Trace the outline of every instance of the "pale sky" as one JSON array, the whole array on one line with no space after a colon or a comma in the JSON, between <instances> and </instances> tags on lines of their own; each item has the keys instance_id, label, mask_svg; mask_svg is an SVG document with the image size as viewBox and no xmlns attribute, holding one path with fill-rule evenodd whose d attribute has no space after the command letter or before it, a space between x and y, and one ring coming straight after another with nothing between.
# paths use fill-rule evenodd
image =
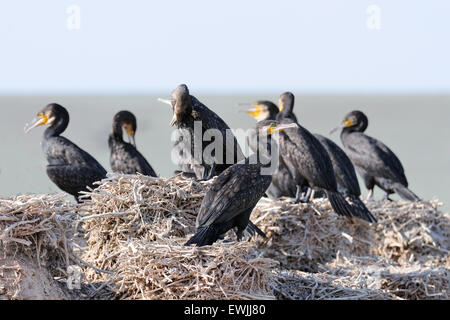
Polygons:
<instances>
[{"instance_id":1,"label":"pale sky","mask_svg":"<svg viewBox=\"0 0 450 320\"><path fill-rule=\"evenodd\" d=\"M315 93L450 93L450 0L399 0L369 1L363 0L255 1L233 0L223 1L201 0L142 1L80 0L22 0L4 1L0 2L0 94L65 93L157 93L169 91L180 83L185 83L197 93L249 93L290 91Z\"/></svg>"}]
</instances>

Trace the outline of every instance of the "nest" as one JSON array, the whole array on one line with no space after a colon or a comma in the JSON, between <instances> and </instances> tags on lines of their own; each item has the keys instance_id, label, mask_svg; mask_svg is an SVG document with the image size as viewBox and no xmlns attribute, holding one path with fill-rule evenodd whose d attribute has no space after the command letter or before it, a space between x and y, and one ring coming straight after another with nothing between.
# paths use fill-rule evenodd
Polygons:
<instances>
[{"instance_id":1,"label":"nest","mask_svg":"<svg viewBox=\"0 0 450 320\"><path fill-rule=\"evenodd\" d=\"M120 248L130 240L135 239L150 241L162 241L170 237L182 237L195 231L196 211L200 206L204 193L202 183L198 183L178 177L168 179L143 176L113 175L103 181L95 191L86 194L90 199L86 201L82 209L86 208L80 219L86 232L87 248L83 256L85 260L102 269L112 271L116 270L117 258ZM88 276L94 280L99 279L102 275L95 272L88 272Z\"/></svg>"},{"instance_id":2,"label":"nest","mask_svg":"<svg viewBox=\"0 0 450 320\"><path fill-rule=\"evenodd\" d=\"M61 261L69 266L66 231L71 229L70 227L74 220L74 214L75 206L64 200L65 194L57 194L55 195L28 195L7 199L0 199L0 242L2 249L5 253L16 253L20 252L37 259L39 265L45 267L50 262Z\"/></svg>"},{"instance_id":3,"label":"nest","mask_svg":"<svg viewBox=\"0 0 450 320\"><path fill-rule=\"evenodd\" d=\"M258 246L266 256L281 262L282 268L316 272L319 265L334 260L338 251L344 256L374 256L387 258L396 263L417 262L436 265L440 263L449 263L448 255L450 244L450 219L448 214L444 214L438 210L439 202L434 200L429 202L368 202L367 206L378 219L378 224L371 224L356 218L352 219L337 216L326 199L314 199L308 204L294 204L284 200L274 201L262 199L253 212L251 218L268 236L267 240L258 240Z\"/></svg>"},{"instance_id":4,"label":"nest","mask_svg":"<svg viewBox=\"0 0 450 320\"><path fill-rule=\"evenodd\" d=\"M252 221L266 233L267 239L258 238L257 247L264 252L265 256L280 262L283 269L301 270L311 272L317 272L318 266L334 259L338 251L351 255L369 255L371 248L375 245L372 227L366 222L359 219L354 220L339 216L334 213L328 200L320 199L314 199L308 204L293 204L286 200L273 201L268 199L261 199L251 216Z\"/></svg>"},{"instance_id":5,"label":"nest","mask_svg":"<svg viewBox=\"0 0 450 320\"><path fill-rule=\"evenodd\" d=\"M450 273L448 268L440 266L431 268L418 264L399 265L381 257L356 257L348 258L339 256L334 261L321 267L318 273L310 273L296 270L278 271L272 285L278 299L325 300L377 300L384 299L400 300L449 299Z\"/></svg>"},{"instance_id":6,"label":"nest","mask_svg":"<svg viewBox=\"0 0 450 320\"><path fill-rule=\"evenodd\" d=\"M7 283L0 281L0 294L10 298L127 299L449 299L449 262L450 216L439 211L439 203L435 200L428 202L370 202L366 205L378 219L378 224L369 224L365 221L337 216L326 199L315 199L309 204L293 204L283 199L275 201L262 198L252 213L251 220L266 233L267 239L259 237L237 243L230 230L229 243L218 241L212 245L199 248L183 245L195 231L195 220L205 192L210 182L197 182L177 176L166 179L134 175L112 174L98 184L98 188L85 193L86 201L80 205L65 201L63 195L32 195L0 200L0 242L5 263L1 264L0 273ZM62 288L54 283L67 285L72 265L77 265L82 272L83 280L81 289L67 291L52 297L35 293L17 295L17 288L27 286L24 275L27 268L38 275L47 272L44 280L40 277L33 283L42 283L47 291L56 292Z\"/></svg>"},{"instance_id":7,"label":"nest","mask_svg":"<svg viewBox=\"0 0 450 320\"><path fill-rule=\"evenodd\" d=\"M88 247L82 258L99 269L114 272L113 281L118 299L205 299L274 298L267 285L267 279L271 273L271 269L276 262L269 259L258 258L259 254L248 243L218 244L204 248L183 247L183 245L195 230L195 220L208 182L196 182L177 176L168 179L143 176L112 175L107 179L103 180L97 189L85 195L91 198L84 205L88 209L81 218L86 235ZM86 275L92 281L111 281L111 277L107 274L87 268Z\"/></svg>"},{"instance_id":8,"label":"nest","mask_svg":"<svg viewBox=\"0 0 450 320\"><path fill-rule=\"evenodd\" d=\"M184 238L177 241L151 242L139 242L129 243L128 248L123 248L118 258L118 293L122 294L121 298L136 299L274 299L272 291L267 284L271 276L271 269L277 265L276 261L261 258L259 253L252 248L250 244L245 242L222 244L197 248L183 246Z\"/></svg>"},{"instance_id":9,"label":"nest","mask_svg":"<svg viewBox=\"0 0 450 320\"><path fill-rule=\"evenodd\" d=\"M435 200L428 202L368 202L367 206L378 219L378 224L369 224L363 220L338 217L331 209L329 202L323 199L314 199L311 203L295 205L283 200L276 201L262 200L252 214L252 219L268 236L267 240L257 240L257 246L266 256L281 262L281 268L277 274L273 286L278 298L287 299L448 299L450 259L448 255L450 242L450 217L438 210L440 203Z\"/></svg>"},{"instance_id":10,"label":"nest","mask_svg":"<svg viewBox=\"0 0 450 320\"><path fill-rule=\"evenodd\" d=\"M55 195L26 195L5 199L0 199L0 272L4 281L0 281L0 295L12 298L51 298L56 299L65 298L65 294L54 284L53 277L67 275L66 270L71 263L69 257L71 257L67 234L74 220L74 206L64 200L65 194Z\"/></svg>"}]
</instances>

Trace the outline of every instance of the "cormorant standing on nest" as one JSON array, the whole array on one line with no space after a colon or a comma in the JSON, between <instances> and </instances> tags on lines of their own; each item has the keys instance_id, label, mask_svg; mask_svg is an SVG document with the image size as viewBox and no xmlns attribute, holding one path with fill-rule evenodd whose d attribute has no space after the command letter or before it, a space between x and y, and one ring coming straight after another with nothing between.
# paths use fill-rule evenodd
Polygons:
<instances>
[{"instance_id":1,"label":"cormorant standing on nest","mask_svg":"<svg viewBox=\"0 0 450 320\"><path fill-rule=\"evenodd\" d=\"M48 105L38 114L36 119L25 127L25 133L36 127L43 125L49 125L44 133L41 145L47 159L47 174L52 181L62 190L74 196L77 202L80 202L79 197L79 191L87 191L87 186L93 188L93 183L106 177L106 171L93 157L66 138L60 135L67 128L69 121L69 115L66 109L59 104L53 103Z\"/></svg>"},{"instance_id":2,"label":"cormorant standing on nest","mask_svg":"<svg viewBox=\"0 0 450 320\"><path fill-rule=\"evenodd\" d=\"M287 197L294 198L296 194L296 185L289 172L280 160L278 163L278 167L275 171L272 176L272 182L266 192L269 198L276 199L284 196ZM247 113L258 121L271 120L275 120L279 112L278 107L271 101L262 100L256 102L252 104L252 108L245 110L246 114ZM257 150L252 150L255 152Z\"/></svg>"},{"instance_id":3,"label":"cormorant standing on nest","mask_svg":"<svg viewBox=\"0 0 450 320\"><path fill-rule=\"evenodd\" d=\"M136 118L133 113L126 111L120 111L113 118L112 132L109 136L108 143L110 150L110 163L111 167L114 172L120 172L126 174L133 174L140 173L144 175L155 177L157 176L155 172L151 166L138 150L136 148L135 140L134 138L137 127ZM124 129L129 138L131 143L125 142L123 139L123 129Z\"/></svg>"},{"instance_id":4,"label":"cormorant standing on nest","mask_svg":"<svg viewBox=\"0 0 450 320\"><path fill-rule=\"evenodd\" d=\"M232 165L244 159L244 157L236 139L232 133L228 125L215 113L190 94L188 87L184 84L180 84L172 93L172 100L159 99L159 101L166 103L172 106L173 112L173 117L170 123L171 126L176 125L179 133L178 139L175 143L175 147L179 150L183 159L179 166L182 170L193 171L195 172L197 179L207 180L219 174ZM208 137L204 137L206 130L211 130L207 133L212 135ZM210 145L214 146L209 151L208 145ZM214 147L218 146L219 150Z\"/></svg>"},{"instance_id":5,"label":"cormorant standing on nest","mask_svg":"<svg viewBox=\"0 0 450 320\"><path fill-rule=\"evenodd\" d=\"M331 140L318 134L313 135L318 139L327 152L331 160L337 183L337 191L349 198L354 205L359 207L361 210L366 211L371 214L370 212L360 198L361 192L355 169L351 161L343 150L335 143Z\"/></svg>"},{"instance_id":6,"label":"cormorant standing on nest","mask_svg":"<svg viewBox=\"0 0 450 320\"><path fill-rule=\"evenodd\" d=\"M198 246L211 245L230 229L237 227L237 240L240 241L243 232L249 223L250 215L257 203L264 194L271 182L272 178L269 166L271 165L270 159L272 150L271 141L271 134L293 126L279 124L276 120L258 122L248 138L249 144L259 151L222 172L210 186L204 198L196 220L196 233L185 245L195 244Z\"/></svg>"},{"instance_id":7,"label":"cormorant standing on nest","mask_svg":"<svg viewBox=\"0 0 450 320\"><path fill-rule=\"evenodd\" d=\"M291 174L297 185L297 189L295 202L308 202L313 189L325 192L334 210L337 214L351 217L355 216L370 222L377 222L373 216L366 208L362 208L358 205L350 205L338 191L335 174L331 160L326 150L316 137L307 130L297 123L299 127L286 130L280 133L280 149L281 159ZM288 92L281 95L280 99L280 103L287 103L293 105L293 97L292 93ZM300 200L301 191L302 187L306 187L307 191L304 198ZM282 124L289 123L296 123L291 119L287 118L280 121ZM288 106L284 105L283 109Z\"/></svg>"},{"instance_id":8,"label":"cormorant standing on nest","mask_svg":"<svg viewBox=\"0 0 450 320\"><path fill-rule=\"evenodd\" d=\"M319 134L314 134L315 138L320 142L327 152L331 161L337 184L337 190L345 196L348 196L353 204L358 207L363 211L366 211L366 215L370 216L372 215L360 198L361 192L356 174L355 169L351 161L343 150L335 143L331 140ZM293 114L294 104L294 94L287 92L282 94L279 101L279 106L280 112L277 116L277 120L290 119L298 123L294 113Z\"/></svg>"},{"instance_id":9,"label":"cormorant standing on nest","mask_svg":"<svg viewBox=\"0 0 450 320\"><path fill-rule=\"evenodd\" d=\"M341 125L331 131L330 134L342 127L341 139L347 154L361 175L369 192L369 199L373 198L373 191L376 184L378 186L386 192L386 199L389 199L389 195L395 192L404 199L412 201L417 201L421 199L408 188L408 184L402 164L395 154L384 144L378 140L363 133L368 128L368 118L362 111L353 111L346 115Z\"/></svg>"}]
</instances>

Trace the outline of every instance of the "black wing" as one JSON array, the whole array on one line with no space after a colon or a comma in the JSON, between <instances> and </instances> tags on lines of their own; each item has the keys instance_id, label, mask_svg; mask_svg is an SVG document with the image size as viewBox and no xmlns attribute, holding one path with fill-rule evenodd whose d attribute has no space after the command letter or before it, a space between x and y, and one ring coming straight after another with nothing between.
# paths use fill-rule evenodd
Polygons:
<instances>
[{"instance_id":1,"label":"black wing","mask_svg":"<svg viewBox=\"0 0 450 320\"><path fill-rule=\"evenodd\" d=\"M49 139L43 143L44 151L47 157L48 164L47 169L47 174L54 183L63 190L73 195L77 195L79 191L86 190L86 186L92 187L94 182L102 179L106 177L106 171L92 156L64 137L58 136Z\"/></svg>"},{"instance_id":2,"label":"black wing","mask_svg":"<svg viewBox=\"0 0 450 320\"><path fill-rule=\"evenodd\" d=\"M244 211L253 208L262 196L263 196L271 181L271 175L261 175L261 166L257 164L235 164L221 173L211 185L204 198L197 218L197 227L210 225L214 223L221 223L232 219Z\"/></svg>"},{"instance_id":3,"label":"black wing","mask_svg":"<svg viewBox=\"0 0 450 320\"><path fill-rule=\"evenodd\" d=\"M343 142L349 157L355 165L362 168L369 174L375 177L380 177L398 182L407 187L408 184L402 164L395 154L385 145L376 139L359 132L355 132L347 135L343 140Z\"/></svg>"},{"instance_id":4,"label":"black wing","mask_svg":"<svg viewBox=\"0 0 450 320\"><path fill-rule=\"evenodd\" d=\"M333 167L338 185L339 185L345 189L351 194L358 196L362 195L361 193L355 169L351 161L343 150L335 143L331 140L325 137L315 133L315 136L321 143L329 154Z\"/></svg>"},{"instance_id":5,"label":"black wing","mask_svg":"<svg viewBox=\"0 0 450 320\"><path fill-rule=\"evenodd\" d=\"M316 187L323 188L327 190L335 191L337 187L333 169L331 161L327 152L318 140L306 129L301 126L297 128L290 128L285 130L280 133L280 152L282 160L290 171L294 179L298 179L298 174L306 179L309 183L311 187ZM290 170L296 170L295 174ZM286 120L281 121L286 123Z\"/></svg>"},{"instance_id":6,"label":"black wing","mask_svg":"<svg viewBox=\"0 0 450 320\"><path fill-rule=\"evenodd\" d=\"M234 159L234 163L237 163L245 158L241 149L235 137L231 132L229 127L218 115L203 104L199 100L193 96L191 96L193 109L194 120L198 120L202 121L203 130L214 129L220 130L224 144L224 154L223 152L224 159L219 159L222 163L226 163L226 152L231 152L232 149L234 157L228 156L228 159ZM228 136L227 131L229 131Z\"/></svg>"},{"instance_id":7,"label":"black wing","mask_svg":"<svg viewBox=\"0 0 450 320\"><path fill-rule=\"evenodd\" d=\"M110 161L111 167L114 172L121 172L127 174L136 174L137 172L145 175L150 176L156 177L157 176L155 172L149 163L135 147L129 143L125 142L118 142L116 141L112 142L110 137L110 149L111 147Z\"/></svg>"}]
</instances>

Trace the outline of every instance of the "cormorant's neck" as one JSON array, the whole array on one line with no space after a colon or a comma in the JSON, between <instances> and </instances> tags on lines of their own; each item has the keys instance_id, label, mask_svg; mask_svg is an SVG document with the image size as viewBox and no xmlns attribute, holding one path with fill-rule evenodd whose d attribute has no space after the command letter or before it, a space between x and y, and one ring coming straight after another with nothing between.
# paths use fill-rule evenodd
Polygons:
<instances>
[{"instance_id":1,"label":"cormorant's neck","mask_svg":"<svg viewBox=\"0 0 450 320\"><path fill-rule=\"evenodd\" d=\"M359 124L349 127L344 127L341 132L341 137L346 136L352 133L357 132L364 132L366 129L367 128L367 124L363 123L357 123Z\"/></svg>"},{"instance_id":2,"label":"cormorant's neck","mask_svg":"<svg viewBox=\"0 0 450 320\"><path fill-rule=\"evenodd\" d=\"M120 121L115 121L113 124L113 130L112 134L113 138L117 141L123 141L123 132L122 127Z\"/></svg>"},{"instance_id":3,"label":"cormorant's neck","mask_svg":"<svg viewBox=\"0 0 450 320\"><path fill-rule=\"evenodd\" d=\"M274 143L271 138L271 136L268 136L262 137L258 135L257 138L257 145L258 147L255 153L257 157L257 161L259 165L260 164L264 167L270 167L271 165L273 148L272 143Z\"/></svg>"},{"instance_id":4,"label":"cormorant's neck","mask_svg":"<svg viewBox=\"0 0 450 320\"><path fill-rule=\"evenodd\" d=\"M58 136L63 132L64 132L68 125L69 121L70 120L66 117L62 117L55 120L55 121L52 125L47 128L44 133L44 137L46 138Z\"/></svg>"},{"instance_id":5,"label":"cormorant's neck","mask_svg":"<svg viewBox=\"0 0 450 320\"><path fill-rule=\"evenodd\" d=\"M277 117L276 118L277 120L290 119L294 120L292 114L293 114L292 110L292 106L285 106L282 111L278 113Z\"/></svg>"},{"instance_id":6,"label":"cormorant's neck","mask_svg":"<svg viewBox=\"0 0 450 320\"><path fill-rule=\"evenodd\" d=\"M174 111L176 113L177 117L177 123L180 127L181 126L190 122L190 120L193 120L192 115L192 109L193 111L192 105L193 101L192 103L193 97L189 96L185 97L179 104L175 106Z\"/></svg>"}]
</instances>

